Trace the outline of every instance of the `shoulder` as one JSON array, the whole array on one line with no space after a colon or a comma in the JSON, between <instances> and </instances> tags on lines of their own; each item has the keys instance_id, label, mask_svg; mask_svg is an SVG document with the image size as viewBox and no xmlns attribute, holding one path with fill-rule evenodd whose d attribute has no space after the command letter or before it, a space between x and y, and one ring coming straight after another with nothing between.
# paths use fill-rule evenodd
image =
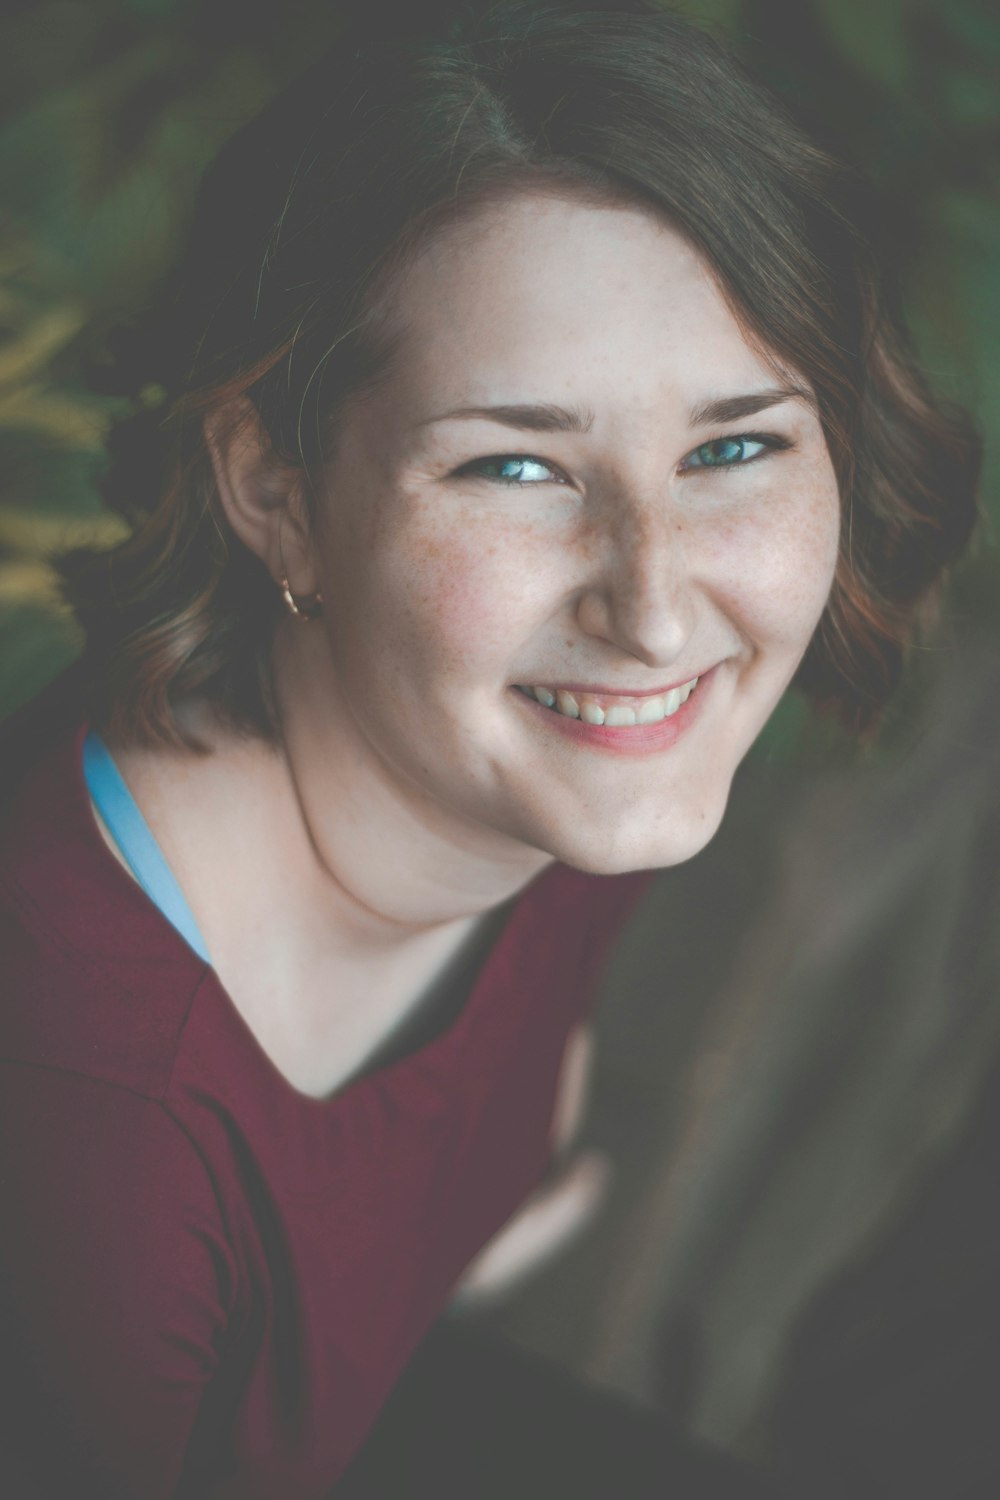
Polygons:
<instances>
[{"instance_id":1,"label":"shoulder","mask_svg":"<svg viewBox=\"0 0 1000 1500\"><path fill-rule=\"evenodd\" d=\"M87 722L72 673L67 673L0 727L0 940L5 982L5 1002L0 1012L0 1059L76 1072L156 1095L165 1086L184 1025L205 968L168 926L139 887L117 864L101 837L91 809L80 761Z\"/></svg>"}]
</instances>

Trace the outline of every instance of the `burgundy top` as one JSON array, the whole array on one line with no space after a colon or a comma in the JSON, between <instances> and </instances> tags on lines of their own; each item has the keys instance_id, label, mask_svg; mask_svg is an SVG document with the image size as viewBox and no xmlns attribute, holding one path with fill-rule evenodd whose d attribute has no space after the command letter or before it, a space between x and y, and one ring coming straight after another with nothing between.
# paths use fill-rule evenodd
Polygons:
<instances>
[{"instance_id":1,"label":"burgundy top","mask_svg":"<svg viewBox=\"0 0 1000 1500\"><path fill-rule=\"evenodd\" d=\"M0 729L0 774L5 806L0 827L0 936L5 994L0 1033L0 1180L4 1200L0 1255L0 1355L8 1469L14 1445L24 1454L4 1493L268 1500L304 1500L327 1495L360 1444L415 1346L445 1307L463 1269L538 1183L547 1166L555 1089L567 1035L591 1003L603 955L651 873L596 878L553 864L522 891L456 1018L432 1041L317 1100L297 1092L270 1061L220 983L107 850L94 820L82 775L81 748L88 726L70 671Z\"/></svg>"}]
</instances>

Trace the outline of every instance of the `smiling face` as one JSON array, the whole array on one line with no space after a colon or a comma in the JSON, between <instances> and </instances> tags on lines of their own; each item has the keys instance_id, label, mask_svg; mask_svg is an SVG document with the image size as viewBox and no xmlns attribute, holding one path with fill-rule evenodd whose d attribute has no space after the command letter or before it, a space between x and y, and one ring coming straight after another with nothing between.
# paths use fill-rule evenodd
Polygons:
<instances>
[{"instance_id":1,"label":"smiling face","mask_svg":"<svg viewBox=\"0 0 1000 1500\"><path fill-rule=\"evenodd\" d=\"M603 874L675 864L698 852L720 823L734 772L792 678L827 601L837 554L840 506L834 472L807 383L791 371L782 376L748 345L702 261L683 239L648 212L535 194L514 197L434 236L395 289L391 312L404 334L385 383L350 410L321 495L313 580L327 601L321 625L285 623L291 650L310 654L310 694L322 696L329 755L350 755L355 781L367 774L456 846L510 856L518 846ZM468 408L546 407L546 411L469 414ZM680 709L668 690L700 682Z\"/></svg>"}]
</instances>

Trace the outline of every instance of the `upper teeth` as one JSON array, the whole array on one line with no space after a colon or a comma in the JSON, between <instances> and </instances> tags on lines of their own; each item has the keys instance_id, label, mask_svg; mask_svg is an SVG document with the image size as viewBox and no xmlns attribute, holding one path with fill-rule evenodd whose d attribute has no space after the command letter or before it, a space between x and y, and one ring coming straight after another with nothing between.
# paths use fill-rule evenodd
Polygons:
<instances>
[{"instance_id":1,"label":"upper teeth","mask_svg":"<svg viewBox=\"0 0 1000 1500\"><path fill-rule=\"evenodd\" d=\"M679 687L673 688L663 695L640 699L615 698L609 695L575 694L562 689L551 689L539 685L525 686L523 690L543 705L571 718L578 718L592 725L627 726L657 723L674 714L687 699L700 679L696 677Z\"/></svg>"}]
</instances>

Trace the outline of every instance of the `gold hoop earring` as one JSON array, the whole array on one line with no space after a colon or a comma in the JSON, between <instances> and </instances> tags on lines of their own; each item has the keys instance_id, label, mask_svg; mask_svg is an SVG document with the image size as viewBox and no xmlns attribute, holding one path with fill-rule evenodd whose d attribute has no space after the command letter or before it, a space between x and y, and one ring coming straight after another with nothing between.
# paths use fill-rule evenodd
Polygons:
<instances>
[{"instance_id":1,"label":"gold hoop earring","mask_svg":"<svg viewBox=\"0 0 1000 1500\"><path fill-rule=\"evenodd\" d=\"M295 599L290 590L287 577L283 574L281 578L282 594L283 601L291 614L297 618L308 621L317 619L322 613L322 607L323 603L322 594L318 591L313 595L303 599L301 604Z\"/></svg>"},{"instance_id":2,"label":"gold hoop earring","mask_svg":"<svg viewBox=\"0 0 1000 1500\"><path fill-rule=\"evenodd\" d=\"M296 600L291 591L283 557L282 538L282 528L284 516L283 511L279 521L278 539L281 568L281 588L282 598L288 610L295 618L307 621L315 620L322 614L323 600L321 592L317 590L312 596L303 596L301 601Z\"/></svg>"}]
</instances>

